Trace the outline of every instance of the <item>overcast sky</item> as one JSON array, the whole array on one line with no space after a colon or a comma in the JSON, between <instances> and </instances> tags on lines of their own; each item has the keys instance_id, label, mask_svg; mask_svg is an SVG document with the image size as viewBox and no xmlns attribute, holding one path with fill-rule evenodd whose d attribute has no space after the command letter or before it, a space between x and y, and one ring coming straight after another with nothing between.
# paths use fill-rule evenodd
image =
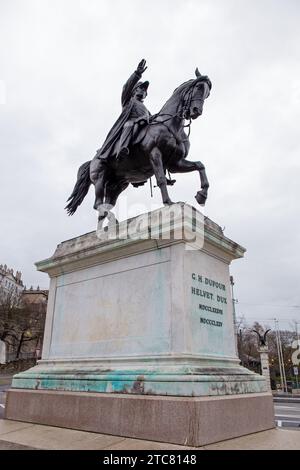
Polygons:
<instances>
[{"instance_id":1,"label":"overcast sky","mask_svg":"<svg viewBox=\"0 0 300 470\"><path fill-rule=\"evenodd\" d=\"M69 218L63 209L74 184L79 165L93 157L120 111L120 95L123 84L142 57L147 60L148 68L143 77L150 81L147 105L152 113L157 112L179 84L193 77L196 66L212 80L213 87L202 116L192 124L190 159L204 161L210 183L210 189L205 214L224 228L226 235L247 248L245 259L233 262L231 271L234 276L238 316L245 315L249 322L261 319L280 318L283 326L289 327L293 319L300 321L299 236L300 142L299 133L300 109L300 2L295 0L83 0L0 0L0 211L1 219L0 263L22 271L25 284L48 287L48 275L36 272L34 262L49 257L59 242L95 229L96 223L92 190L76 214ZM178 175L176 185L170 190L171 198L195 205L194 195L199 188L198 175ZM149 203L149 186L139 189L129 188L124 196L135 214L140 211L139 203ZM156 189L152 203L160 204L160 195Z\"/></svg>"}]
</instances>

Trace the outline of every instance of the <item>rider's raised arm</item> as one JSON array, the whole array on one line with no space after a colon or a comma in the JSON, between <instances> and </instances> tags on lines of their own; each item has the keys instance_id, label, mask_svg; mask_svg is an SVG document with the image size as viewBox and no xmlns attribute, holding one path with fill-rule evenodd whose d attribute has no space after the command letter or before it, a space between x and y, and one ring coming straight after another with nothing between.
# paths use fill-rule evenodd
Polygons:
<instances>
[{"instance_id":1,"label":"rider's raised arm","mask_svg":"<svg viewBox=\"0 0 300 470\"><path fill-rule=\"evenodd\" d=\"M125 106L129 101L132 96L133 91L135 86L141 78L143 73L146 69L146 63L145 59L142 59L138 65L136 70L129 78L123 88L122 94L121 98L122 106Z\"/></svg>"},{"instance_id":2,"label":"rider's raised arm","mask_svg":"<svg viewBox=\"0 0 300 470\"><path fill-rule=\"evenodd\" d=\"M132 96L133 91L135 86L141 78L141 74L139 74L136 70L129 78L123 87L121 99L122 106L124 107L129 101Z\"/></svg>"}]
</instances>

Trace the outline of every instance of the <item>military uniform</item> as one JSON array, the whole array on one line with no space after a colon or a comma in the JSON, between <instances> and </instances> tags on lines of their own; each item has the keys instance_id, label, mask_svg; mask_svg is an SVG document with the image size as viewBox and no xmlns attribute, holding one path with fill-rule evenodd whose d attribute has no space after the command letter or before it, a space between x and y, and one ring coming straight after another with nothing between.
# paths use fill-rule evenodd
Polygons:
<instances>
[{"instance_id":1,"label":"military uniform","mask_svg":"<svg viewBox=\"0 0 300 470\"><path fill-rule=\"evenodd\" d=\"M149 120L150 114L145 105L135 97L133 95L134 90L140 86L148 87L148 82L141 83L139 80L142 76L136 70L130 77L123 88L121 100L123 109L121 114L107 136L101 148L97 151L96 158L100 158L101 160L105 160L109 157L117 155L119 148L121 138L121 147L123 143L126 147L129 143L133 125L140 120Z\"/></svg>"}]
</instances>

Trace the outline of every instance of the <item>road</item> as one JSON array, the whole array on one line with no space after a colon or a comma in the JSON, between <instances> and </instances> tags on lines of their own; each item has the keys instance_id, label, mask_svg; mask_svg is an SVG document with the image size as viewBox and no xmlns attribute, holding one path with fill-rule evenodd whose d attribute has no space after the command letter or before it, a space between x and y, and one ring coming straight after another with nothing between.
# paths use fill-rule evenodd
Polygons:
<instances>
[{"instance_id":1,"label":"road","mask_svg":"<svg viewBox=\"0 0 300 470\"><path fill-rule=\"evenodd\" d=\"M296 402L291 402L292 398L280 398L280 401L276 401L274 404L275 410L275 418L277 426L285 429L289 428L290 429L296 430L296 429L300 430L300 401L298 398Z\"/></svg>"}]
</instances>

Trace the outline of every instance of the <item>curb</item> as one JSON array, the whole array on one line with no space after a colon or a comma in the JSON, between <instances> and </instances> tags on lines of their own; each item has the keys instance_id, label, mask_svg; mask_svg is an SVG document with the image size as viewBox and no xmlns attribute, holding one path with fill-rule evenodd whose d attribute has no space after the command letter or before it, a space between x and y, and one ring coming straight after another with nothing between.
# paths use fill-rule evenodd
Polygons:
<instances>
[{"instance_id":1,"label":"curb","mask_svg":"<svg viewBox=\"0 0 300 470\"><path fill-rule=\"evenodd\" d=\"M273 397L273 401L276 403L279 402L284 403L282 402L291 403L300 403L300 398L282 397Z\"/></svg>"}]
</instances>

